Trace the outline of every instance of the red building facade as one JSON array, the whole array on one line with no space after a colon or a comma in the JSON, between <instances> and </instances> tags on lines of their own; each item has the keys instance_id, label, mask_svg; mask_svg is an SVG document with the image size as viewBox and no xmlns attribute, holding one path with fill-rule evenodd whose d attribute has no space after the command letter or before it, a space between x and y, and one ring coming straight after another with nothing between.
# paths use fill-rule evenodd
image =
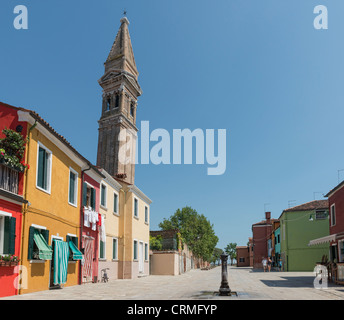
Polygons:
<instances>
[{"instance_id":1,"label":"red building facade","mask_svg":"<svg viewBox=\"0 0 344 320\"><path fill-rule=\"evenodd\" d=\"M22 205L27 202L23 196L24 192L23 188L24 172L21 172L5 164L4 159L0 154L0 297L16 295L18 292L19 268L16 266L20 264L18 260L20 256L22 217ZM27 127L26 122L19 122L18 117L17 110L6 104L0 103L0 137L2 140L5 136L2 131L5 128L13 130L22 134L23 138L26 138Z\"/></svg>"},{"instance_id":2,"label":"red building facade","mask_svg":"<svg viewBox=\"0 0 344 320\"><path fill-rule=\"evenodd\" d=\"M82 217L81 226L82 230L82 234L80 246L84 255L84 262L82 266L80 283L94 282L98 282L98 272L99 250L99 226L101 221L99 212L100 198L100 188L101 174L95 170L83 172L83 181L81 217Z\"/></svg>"},{"instance_id":3,"label":"red building facade","mask_svg":"<svg viewBox=\"0 0 344 320\"><path fill-rule=\"evenodd\" d=\"M273 229L273 223L277 219L271 219L271 212L265 212L265 220L261 221L252 225L252 231L253 237L252 235L253 255L253 268L263 268L262 263L263 257L267 259L270 253L269 250L268 241L271 240L271 236Z\"/></svg>"},{"instance_id":4,"label":"red building facade","mask_svg":"<svg viewBox=\"0 0 344 320\"><path fill-rule=\"evenodd\" d=\"M344 181L338 185L325 196L328 197L329 205L329 219L330 235L328 239L330 243L330 258L333 262L335 260L338 262L344 262Z\"/></svg>"}]
</instances>

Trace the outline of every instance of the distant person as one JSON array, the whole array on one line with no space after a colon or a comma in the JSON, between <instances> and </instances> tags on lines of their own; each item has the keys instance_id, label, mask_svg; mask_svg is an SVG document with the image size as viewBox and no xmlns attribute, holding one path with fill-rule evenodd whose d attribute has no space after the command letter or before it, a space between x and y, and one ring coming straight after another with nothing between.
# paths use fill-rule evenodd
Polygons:
<instances>
[{"instance_id":1,"label":"distant person","mask_svg":"<svg viewBox=\"0 0 344 320\"><path fill-rule=\"evenodd\" d=\"M267 260L268 268L269 273L271 270L272 261L270 257L268 257L268 262Z\"/></svg>"},{"instance_id":2,"label":"distant person","mask_svg":"<svg viewBox=\"0 0 344 320\"><path fill-rule=\"evenodd\" d=\"M267 264L267 260L264 256L262 262L262 263L264 271L265 272L266 272Z\"/></svg>"},{"instance_id":3,"label":"distant person","mask_svg":"<svg viewBox=\"0 0 344 320\"><path fill-rule=\"evenodd\" d=\"M279 271L282 271L282 261L280 258L278 264Z\"/></svg>"}]
</instances>

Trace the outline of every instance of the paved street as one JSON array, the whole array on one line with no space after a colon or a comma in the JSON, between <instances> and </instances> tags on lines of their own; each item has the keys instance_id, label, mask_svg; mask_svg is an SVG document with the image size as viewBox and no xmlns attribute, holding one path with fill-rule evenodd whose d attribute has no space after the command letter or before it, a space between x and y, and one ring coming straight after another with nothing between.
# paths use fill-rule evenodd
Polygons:
<instances>
[{"instance_id":1,"label":"paved street","mask_svg":"<svg viewBox=\"0 0 344 320\"><path fill-rule=\"evenodd\" d=\"M67 287L63 289L46 291L12 297L4 298L14 300L51 300L68 300L72 299L85 300L122 300L126 299L135 300L182 300L205 299L237 300L258 299L268 300L272 299L285 300L320 300L344 299L344 286L337 286L330 284L328 289L314 289L313 284L314 276L312 272L270 272L254 271L250 268L243 268L229 267L228 271L229 277L229 283L231 290L237 292L237 296L227 297L220 297L213 294L219 290L221 279L221 268L217 267L211 270L194 270L179 276L148 276L133 280L114 280L107 283L89 284L79 286Z\"/></svg>"}]
</instances>

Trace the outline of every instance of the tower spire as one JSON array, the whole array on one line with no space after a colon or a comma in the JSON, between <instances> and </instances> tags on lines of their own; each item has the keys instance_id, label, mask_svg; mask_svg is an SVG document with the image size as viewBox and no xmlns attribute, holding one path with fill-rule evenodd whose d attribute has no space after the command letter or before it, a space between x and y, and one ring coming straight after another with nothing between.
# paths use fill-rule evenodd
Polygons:
<instances>
[{"instance_id":1,"label":"tower spire","mask_svg":"<svg viewBox=\"0 0 344 320\"><path fill-rule=\"evenodd\" d=\"M137 69L133 51L131 40L128 27L130 23L129 22L128 18L125 16L120 19L121 24L118 32L105 64L105 73L111 69L116 69L128 72L134 76L137 81L137 79L139 74Z\"/></svg>"},{"instance_id":2,"label":"tower spire","mask_svg":"<svg viewBox=\"0 0 344 320\"><path fill-rule=\"evenodd\" d=\"M103 89L103 100L101 117L99 121L99 131L97 161L97 165L107 171L110 175L119 177L126 182L130 184L134 184L135 169L135 154L137 133L136 120L137 99L142 93L141 89L138 82L138 74L135 61L128 27L130 22L125 15L120 19L121 24L112 47L105 63L105 73L98 82Z\"/></svg>"}]
</instances>

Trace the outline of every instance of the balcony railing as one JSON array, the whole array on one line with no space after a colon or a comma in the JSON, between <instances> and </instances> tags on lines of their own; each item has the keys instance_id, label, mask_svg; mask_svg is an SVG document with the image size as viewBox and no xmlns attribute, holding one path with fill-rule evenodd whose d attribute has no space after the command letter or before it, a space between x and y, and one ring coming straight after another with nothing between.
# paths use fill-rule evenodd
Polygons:
<instances>
[{"instance_id":1,"label":"balcony railing","mask_svg":"<svg viewBox=\"0 0 344 320\"><path fill-rule=\"evenodd\" d=\"M11 192L15 194L18 194L18 192L19 172L2 164L0 164L0 189L2 189Z\"/></svg>"}]
</instances>

